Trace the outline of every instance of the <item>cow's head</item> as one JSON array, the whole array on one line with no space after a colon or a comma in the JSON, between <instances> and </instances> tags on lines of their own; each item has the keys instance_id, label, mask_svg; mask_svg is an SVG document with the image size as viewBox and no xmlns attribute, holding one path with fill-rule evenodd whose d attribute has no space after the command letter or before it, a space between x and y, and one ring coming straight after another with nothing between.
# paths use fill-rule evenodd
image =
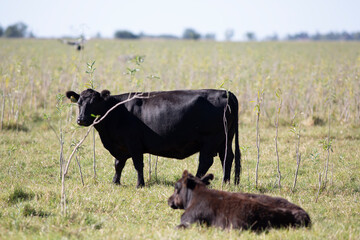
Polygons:
<instances>
[{"instance_id":1,"label":"cow's head","mask_svg":"<svg viewBox=\"0 0 360 240\"><path fill-rule=\"evenodd\" d=\"M75 92L71 91L66 92L66 96L73 102L77 103L79 107L79 115L77 121L78 124L82 126L88 126L92 124L95 119L97 115L102 115L106 112L104 106L104 101L107 100L111 93L107 90L104 90L100 93L92 89L88 89L83 91L80 95Z\"/></svg>"},{"instance_id":2,"label":"cow's head","mask_svg":"<svg viewBox=\"0 0 360 240\"><path fill-rule=\"evenodd\" d=\"M208 174L201 178L201 179L190 174L186 169L183 173L182 178L177 181L175 185L175 190L168 200L168 204L171 208L176 209L186 209L192 198L192 194L194 189L200 187L205 187L210 184L210 180L213 180L214 176L213 174Z\"/></svg>"}]
</instances>

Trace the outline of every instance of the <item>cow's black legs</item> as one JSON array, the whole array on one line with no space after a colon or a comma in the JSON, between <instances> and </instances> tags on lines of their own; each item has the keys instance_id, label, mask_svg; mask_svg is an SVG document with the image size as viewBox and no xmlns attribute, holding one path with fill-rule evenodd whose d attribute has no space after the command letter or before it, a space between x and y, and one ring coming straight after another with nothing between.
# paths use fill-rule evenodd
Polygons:
<instances>
[{"instance_id":1,"label":"cow's black legs","mask_svg":"<svg viewBox=\"0 0 360 240\"><path fill-rule=\"evenodd\" d=\"M198 171L197 169L196 177L198 177L200 178L205 175L210 167L212 166L213 162L213 154L207 153L209 152L201 151L200 150L199 162Z\"/></svg>"},{"instance_id":2,"label":"cow's black legs","mask_svg":"<svg viewBox=\"0 0 360 240\"><path fill-rule=\"evenodd\" d=\"M113 183L118 184L120 184L120 180L122 171L125 165L127 159L122 159L120 160L115 158L115 174L113 179Z\"/></svg>"},{"instance_id":3,"label":"cow's black legs","mask_svg":"<svg viewBox=\"0 0 360 240\"><path fill-rule=\"evenodd\" d=\"M138 176L137 184L137 188L142 187L146 184L144 184L143 170L144 166L143 159L143 154L135 156L132 157L135 169L136 169Z\"/></svg>"},{"instance_id":4,"label":"cow's black legs","mask_svg":"<svg viewBox=\"0 0 360 240\"><path fill-rule=\"evenodd\" d=\"M225 164L224 166L225 149L224 149L221 151L219 151L219 155L221 162L223 170L224 175L223 178L224 182L229 182L230 180L231 170L234 157L233 150L232 152L231 146L230 144L227 148L227 152L226 157Z\"/></svg>"}]
</instances>

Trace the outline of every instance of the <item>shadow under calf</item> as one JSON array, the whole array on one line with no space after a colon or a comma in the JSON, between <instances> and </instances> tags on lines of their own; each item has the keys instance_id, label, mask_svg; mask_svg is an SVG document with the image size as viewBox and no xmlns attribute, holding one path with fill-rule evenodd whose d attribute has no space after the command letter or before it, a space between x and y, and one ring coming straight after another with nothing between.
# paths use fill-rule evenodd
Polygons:
<instances>
[{"instance_id":1,"label":"shadow under calf","mask_svg":"<svg viewBox=\"0 0 360 240\"><path fill-rule=\"evenodd\" d=\"M172 196L168 200L168 205L175 209L184 209L185 211L181 217L181 224L176 227L181 228L185 228L194 223L206 224L208 226L214 226L226 229L232 228L259 231L265 230L270 228L291 227L307 227L311 226L311 221L309 215L300 207L282 198L263 195L244 193L233 193L210 189L207 188L213 178L213 174L209 174L200 179L189 173L185 170L181 179L175 185L175 190Z\"/></svg>"}]
</instances>

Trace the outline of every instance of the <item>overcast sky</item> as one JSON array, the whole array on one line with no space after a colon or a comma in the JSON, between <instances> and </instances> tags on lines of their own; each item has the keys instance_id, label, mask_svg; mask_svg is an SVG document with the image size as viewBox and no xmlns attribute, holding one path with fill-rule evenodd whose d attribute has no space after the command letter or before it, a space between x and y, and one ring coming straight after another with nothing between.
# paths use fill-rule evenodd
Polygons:
<instances>
[{"instance_id":1,"label":"overcast sky","mask_svg":"<svg viewBox=\"0 0 360 240\"><path fill-rule=\"evenodd\" d=\"M168 0L74 0L0 0L0 26L5 29L9 25L19 22L24 22L37 37L46 37L77 36L83 33L90 38L100 32L102 37L113 37L115 30L128 30L136 34L141 32L154 35L163 34L169 34L181 36L186 28L192 28L201 34L214 33L219 41L224 39L224 34L227 29L232 29L235 34L233 40L242 40L246 32L254 32L259 39L276 33L282 38L288 34L292 34L304 31L313 34L317 32L326 33L330 31L339 32L346 31L351 32L360 31L360 0L236 0L182 0L178 1Z\"/></svg>"}]
</instances>

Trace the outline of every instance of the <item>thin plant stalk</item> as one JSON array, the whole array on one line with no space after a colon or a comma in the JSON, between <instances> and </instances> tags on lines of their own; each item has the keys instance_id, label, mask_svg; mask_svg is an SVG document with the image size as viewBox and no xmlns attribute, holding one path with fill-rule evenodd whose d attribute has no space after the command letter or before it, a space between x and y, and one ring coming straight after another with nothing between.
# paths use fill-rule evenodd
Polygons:
<instances>
[{"instance_id":1,"label":"thin plant stalk","mask_svg":"<svg viewBox=\"0 0 360 240\"><path fill-rule=\"evenodd\" d=\"M75 157L79 168L79 172L81 177L82 184L84 187L84 183L83 176L80 163L79 158L77 155L76 157Z\"/></svg>"},{"instance_id":2,"label":"thin plant stalk","mask_svg":"<svg viewBox=\"0 0 360 240\"><path fill-rule=\"evenodd\" d=\"M261 104L263 97L263 92L262 90L261 95L258 91L257 100L257 104L255 107L255 108L257 111L256 129L256 138L257 156L257 161L255 175L255 187L258 188L258 173L260 157L260 139L259 126L259 122L261 110Z\"/></svg>"},{"instance_id":3,"label":"thin plant stalk","mask_svg":"<svg viewBox=\"0 0 360 240\"><path fill-rule=\"evenodd\" d=\"M317 194L315 201L315 203L317 203L321 188L321 173L319 173L319 175L318 182L319 182Z\"/></svg>"},{"instance_id":4,"label":"thin plant stalk","mask_svg":"<svg viewBox=\"0 0 360 240\"><path fill-rule=\"evenodd\" d=\"M4 117L5 113L4 115L5 111L5 98L6 100L5 96L5 92L3 92L2 97L2 105L1 110L2 108L1 113L1 118L0 122L1 120L0 126L0 130L4 129L3 128Z\"/></svg>"},{"instance_id":5,"label":"thin plant stalk","mask_svg":"<svg viewBox=\"0 0 360 240\"><path fill-rule=\"evenodd\" d=\"M151 180L151 154L148 154L149 168L149 183Z\"/></svg>"},{"instance_id":6,"label":"thin plant stalk","mask_svg":"<svg viewBox=\"0 0 360 240\"><path fill-rule=\"evenodd\" d=\"M281 110L282 104L282 99L279 94L281 93L280 88L276 93L276 97L277 95L280 100L279 103L278 111L277 112L275 124L276 128L275 144L275 148L277 159L277 163L278 181L278 186L281 191L281 178L280 165L278 149L278 140L277 142L278 137L278 133L279 115Z\"/></svg>"},{"instance_id":7,"label":"thin plant stalk","mask_svg":"<svg viewBox=\"0 0 360 240\"><path fill-rule=\"evenodd\" d=\"M300 142L300 128L299 131L296 133L297 137L296 151L296 155L297 165L295 173L293 186L292 191L293 193L295 190L296 185L297 181L297 178L300 165L301 159L301 153L299 152Z\"/></svg>"},{"instance_id":8,"label":"thin plant stalk","mask_svg":"<svg viewBox=\"0 0 360 240\"><path fill-rule=\"evenodd\" d=\"M327 182L327 178L329 163L330 154L331 146L330 136L330 132L331 112L331 103L329 103L329 107L328 120L328 134L326 150L327 150L327 158L325 170L324 189L325 187L326 189Z\"/></svg>"},{"instance_id":9,"label":"thin plant stalk","mask_svg":"<svg viewBox=\"0 0 360 240\"><path fill-rule=\"evenodd\" d=\"M356 112L355 119L355 123L358 124L360 123L360 93L359 93L357 94L356 95L355 100Z\"/></svg>"},{"instance_id":10,"label":"thin plant stalk","mask_svg":"<svg viewBox=\"0 0 360 240\"><path fill-rule=\"evenodd\" d=\"M255 187L258 188L258 171L259 167L260 153L260 135L261 134L257 133L256 141L257 153L257 161L256 165L255 178ZM258 123L257 125L257 132L258 130Z\"/></svg>"},{"instance_id":11,"label":"thin plant stalk","mask_svg":"<svg viewBox=\"0 0 360 240\"><path fill-rule=\"evenodd\" d=\"M65 184L65 175L66 175L64 171L64 169L61 175L62 186L61 191L61 211L63 216L65 216L67 211L66 201Z\"/></svg>"},{"instance_id":12,"label":"thin plant stalk","mask_svg":"<svg viewBox=\"0 0 360 240\"><path fill-rule=\"evenodd\" d=\"M59 140L60 146L60 154L59 158L60 174L60 178L61 178L63 170L63 144L64 146L63 136L62 129L60 129L60 136L58 140Z\"/></svg>"},{"instance_id":13,"label":"thin plant stalk","mask_svg":"<svg viewBox=\"0 0 360 240\"><path fill-rule=\"evenodd\" d=\"M96 61L91 62L93 63L87 63L87 68L86 73L89 74L90 78L89 82L86 85L88 88L95 89L94 73L96 69L94 66ZM95 129L93 129L93 164L94 178L95 180L97 176L96 173L96 159L95 142ZM83 56L82 54L81 56Z\"/></svg>"},{"instance_id":14,"label":"thin plant stalk","mask_svg":"<svg viewBox=\"0 0 360 240\"><path fill-rule=\"evenodd\" d=\"M93 127L93 168L94 174L94 178L95 180L97 176L96 171L96 162L95 147L95 130Z\"/></svg>"},{"instance_id":15,"label":"thin plant stalk","mask_svg":"<svg viewBox=\"0 0 360 240\"><path fill-rule=\"evenodd\" d=\"M155 179L157 182L157 168L158 160L158 156L156 156L155 167Z\"/></svg>"},{"instance_id":16,"label":"thin plant stalk","mask_svg":"<svg viewBox=\"0 0 360 240\"><path fill-rule=\"evenodd\" d=\"M299 154L297 158L297 165L295 173L294 181L293 185L292 192L294 192L296 187L297 179L299 169L301 160L301 154Z\"/></svg>"}]
</instances>

